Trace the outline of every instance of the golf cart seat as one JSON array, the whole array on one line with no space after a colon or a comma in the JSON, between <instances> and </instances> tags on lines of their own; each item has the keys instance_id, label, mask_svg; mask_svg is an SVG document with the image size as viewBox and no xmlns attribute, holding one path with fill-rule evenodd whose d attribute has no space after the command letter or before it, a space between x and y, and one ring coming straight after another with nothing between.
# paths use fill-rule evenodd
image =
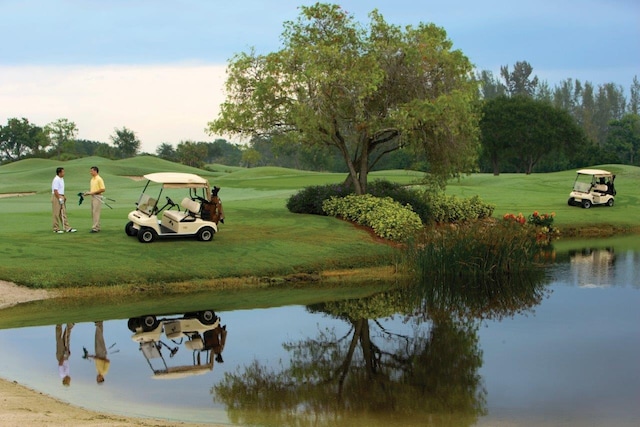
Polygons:
<instances>
[{"instance_id":1,"label":"golf cart seat","mask_svg":"<svg viewBox=\"0 0 640 427\"><path fill-rule=\"evenodd\" d=\"M594 186L594 190L601 193L605 194L608 192L608 188L607 185L603 184L595 184Z\"/></svg>"},{"instance_id":2,"label":"golf cart seat","mask_svg":"<svg viewBox=\"0 0 640 427\"><path fill-rule=\"evenodd\" d=\"M194 221L198 215L199 217L201 206L200 202L195 201L189 198L190 197L186 197L181 201L181 206L184 210L183 212L173 211L169 210L164 212L164 216L168 217L173 220L179 222Z\"/></svg>"},{"instance_id":3,"label":"golf cart seat","mask_svg":"<svg viewBox=\"0 0 640 427\"><path fill-rule=\"evenodd\" d=\"M185 347L190 350L201 350L204 348L204 344L202 338L198 337L197 337L185 342Z\"/></svg>"}]
</instances>

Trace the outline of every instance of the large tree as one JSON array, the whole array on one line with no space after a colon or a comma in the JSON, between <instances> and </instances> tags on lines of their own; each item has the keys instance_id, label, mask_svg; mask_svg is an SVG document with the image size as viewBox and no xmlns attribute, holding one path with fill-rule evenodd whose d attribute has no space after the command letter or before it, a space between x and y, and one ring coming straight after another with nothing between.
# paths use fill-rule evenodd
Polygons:
<instances>
[{"instance_id":1,"label":"large tree","mask_svg":"<svg viewBox=\"0 0 640 427\"><path fill-rule=\"evenodd\" d=\"M370 24L365 28L337 5L318 3L310 7L302 6L298 20L285 22L282 36L283 49L266 55L258 55L253 51L236 54L228 66L226 86L227 96L218 118L209 123L209 133L237 135L250 139L257 136L267 137L275 143L289 143L327 146L339 152L345 163L357 194L366 193L368 171L385 155L406 146L426 153L431 173L443 178L475 168L477 148L477 107L478 85L473 76L473 66L460 50L454 50L444 30L432 24L421 24L402 28L387 24L377 10L370 12Z\"/></svg>"},{"instance_id":2,"label":"large tree","mask_svg":"<svg viewBox=\"0 0 640 427\"><path fill-rule=\"evenodd\" d=\"M52 144L52 149L56 151L59 160L63 151L70 152L78 131L76 124L65 118L61 118L46 125L44 129L45 134L48 136Z\"/></svg>"},{"instance_id":3,"label":"large tree","mask_svg":"<svg viewBox=\"0 0 640 427\"><path fill-rule=\"evenodd\" d=\"M519 61L514 65L513 69L510 73L508 66L502 66L500 70L501 75L505 81L507 90L510 95L522 95L532 97L535 95L539 81L537 76L531 76L533 68L527 61Z\"/></svg>"},{"instance_id":4,"label":"large tree","mask_svg":"<svg viewBox=\"0 0 640 427\"><path fill-rule=\"evenodd\" d=\"M636 165L640 165L640 115L631 113L625 115L619 120L610 121L607 142L604 149L617 155L618 161L625 164Z\"/></svg>"},{"instance_id":5,"label":"large tree","mask_svg":"<svg viewBox=\"0 0 640 427\"><path fill-rule=\"evenodd\" d=\"M6 126L0 125L0 159L5 159L11 161L19 160L28 154L38 154L49 142L41 128L32 124L25 118L20 119L14 118L9 118Z\"/></svg>"},{"instance_id":6,"label":"large tree","mask_svg":"<svg viewBox=\"0 0 640 427\"><path fill-rule=\"evenodd\" d=\"M207 143L189 141L181 141L177 146L175 154L179 162L186 165L198 168L204 167L207 156Z\"/></svg>"},{"instance_id":7,"label":"large tree","mask_svg":"<svg viewBox=\"0 0 640 427\"><path fill-rule=\"evenodd\" d=\"M585 140L584 134L567 111L555 107L547 102L535 100L527 96L520 95L511 97L499 97L485 102L481 122L483 154L490 160L494 175L498 175L501 170L501 162L506 161L512 162L517 170L528 174L532 173L535 166L542 158L563 152L569 152Z\"/></svg>"},{"instance_id":8,"label":"large tree","mask_svg":"<svg viewBox=\"0 0 640 427\"><path fill-rule=\"evenodd\" d=\"M114 129L115 134L111 135L110 138L115 147L118 149L121 158L127 158L134 157L137 153L140 147L141 143L133 131L123 126L122 129Z\"/></svg>"}]
</instances>

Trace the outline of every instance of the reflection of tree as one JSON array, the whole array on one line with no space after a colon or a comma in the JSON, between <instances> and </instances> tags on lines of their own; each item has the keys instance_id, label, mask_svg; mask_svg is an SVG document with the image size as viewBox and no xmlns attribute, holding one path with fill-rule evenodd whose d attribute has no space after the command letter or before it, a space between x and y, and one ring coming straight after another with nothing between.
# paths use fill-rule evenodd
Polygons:
<instances>
[{"instance_id":1,"label":"reflection of tree","mask_svg":"<svg viewBox=\"0 0 640 427\"><path fill-rule=\"evenodd\" d=\"M479 416L485 413L485 391L478 371L483 362L477 336L478 319L501 318L530 309L540 302L545 293L545 274L541 270L518 278L511 276L499 281L480 283L469 280L452 283L433 282L409 285L364 299L328 302L307 307L309 311L325 313L348 323L348 331L340 334L333 329L319 331L316 337L284 344L291 357L289 363L273 369L257 362L234 374L225 374L224 380L213 388L216 399L226 404L232 421L236 423L287 426L342 426L413 425L462 426L474 424ZM403 333L393 332L387 320L400 315L408 326Z\"/></svg>"},{"instance_id":2,"label":"reflection of tree","mask_svg":"<svg viewBox=\"0 0 640 427\"><path fill-rule=\"evenodd\" d=\"M276 372L255 362L241 373L227 374L222 382L214 387L216 398L226 404L232 421L245 424L313 426L332 425L380 425L397 424L400 419L403 425L472 425L484 411L484 391L477 371L482 363L481 353L477 347L476 326L442 318L430 327L424 321L413 322L413 335L395 334L384 328L384 321L373 321L361 316L362 312L391 314L399 312L389 301L402 305L406 302L406 294L398 291L379 294L369 299L335 302L311 306L310 310L324 312L347 321L351 327L346 334L337 337L334 330L320 331L317 337L284 345L291 355L290 365Z\"/></svg>"},{"instance_id":3,"label":"reflection of tree","mask_svg":"<svg viewBox=\"0 0 640 427\"><path fill-rule=\"evenodd\" d=\"M500 319L527 311L538 305L549 292L546 286L546 272L541 269L532 269L525 274L511 275L506 275L497 280L475 280L470 278L451 282L434 280L411 287L409 291L415 294L414 300L421 301L418 312L427 313L432 318L442 315L448 317L453 315L460 318L469 319Z\"/></svg>"}]
</instances>

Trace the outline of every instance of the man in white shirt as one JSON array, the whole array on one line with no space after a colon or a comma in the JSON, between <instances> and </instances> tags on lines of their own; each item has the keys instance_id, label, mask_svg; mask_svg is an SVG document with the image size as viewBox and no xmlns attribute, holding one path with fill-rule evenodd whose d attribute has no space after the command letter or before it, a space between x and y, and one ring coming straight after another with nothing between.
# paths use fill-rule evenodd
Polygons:
<instances>
[{"instance_id":1,"label":"man in white shirt","mask_svg":"<svg viewBox=\"0 0 640 427\"><path fill-rule=\"evenodd\" d=\"M66 200L65 191L64 176L65 172L63 167L58 167L56 170L56 175L52 182L52 209L53 229L54 233L72 232L76 232L76 229L70 227L67 218L65 204ZM63 229L59 228L62 224Z\"/></svg>"}]
</instances>

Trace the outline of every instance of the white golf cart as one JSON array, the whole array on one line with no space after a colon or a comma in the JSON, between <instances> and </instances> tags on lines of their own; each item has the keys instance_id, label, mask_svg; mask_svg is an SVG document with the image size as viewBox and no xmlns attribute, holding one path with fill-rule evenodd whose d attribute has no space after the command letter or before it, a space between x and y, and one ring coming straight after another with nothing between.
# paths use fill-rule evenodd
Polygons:
<instances>
[{"instance_id":1,"label":"white golf cart","mask_svg":"<svg viewBox=\"0 0 640 427\"><path fill-rule=\"evenodd\" d=\"M577 171L577 176L574 183L573 190L570 194L568 201L568 205L573 206L579 206L588 209L594 205L605 205L610 207L614 205L614 200L616 193L614 186L615 175L608 171L596 169L582 169Z\"/></svg>"},{"instance_id":2,"label":"white golf cart","mask_svg":"<svg viewBox=\"0 0 640 427\"><path fill-rule=\"evenodd\" d=\"M128 319L128 329L133 332L132 341L139 343L139 349L153 372L153 379L172 379L205 374L213 369L214 360L222 364L221 350L219 336L226 336L226 327L220 327L220 320L212 309L203 311L184 314L183 318L158 318L154 315L147 315ZM192 352L191 357L182 358L176 357L181 345ZM170 363L165 358L163 350L169 353ZM163 334L172 344L167 344L162 338Z\"/></svg>"},{"instance_id":3,"label":"white golf cart","mask_svg":"<svg viewBox=\"0 0 640 427\"><path fill-rule=\"evenodd\" d=\"M136 209L128 214L129 221L125 227L125 231L128 236L137 236L139 241L145 243L153 242L156 238L192 236L202 241L211 241L218 230L218 222L221 215L215 214L216 210L221 212L222 208L217 195L218 188L214 187L215 201L210 198L211 192L208 180L194 174L170 172L144 174L147 182L136 204ZM169 196L165 196L166 202L162 207L158 207L163 191L169 189L185 189L189 191L182 199L179 206Z\"/></svg>"}]
</instances>

